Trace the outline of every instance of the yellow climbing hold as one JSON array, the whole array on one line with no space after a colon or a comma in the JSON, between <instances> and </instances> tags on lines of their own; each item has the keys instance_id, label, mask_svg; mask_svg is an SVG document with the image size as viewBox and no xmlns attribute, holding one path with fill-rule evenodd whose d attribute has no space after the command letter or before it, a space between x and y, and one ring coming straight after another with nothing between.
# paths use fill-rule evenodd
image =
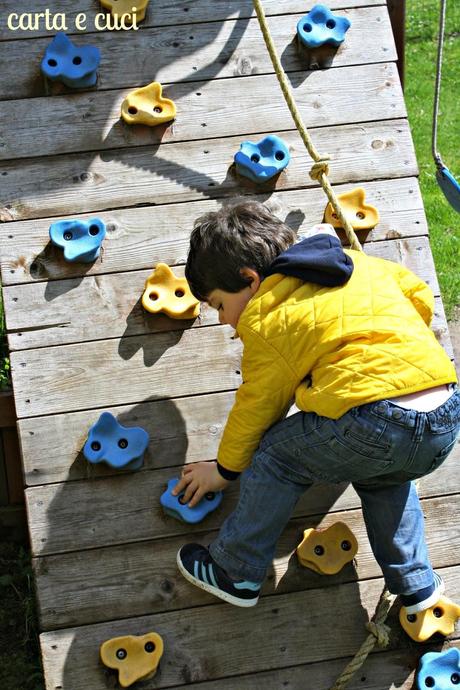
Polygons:
<instances>
[{"instance_id":1,"label":"yellow climbing hold","mask_svg":"<svg viewBox=\"0 0 460 690\"><path fill-rule=\"evenodd\" d=\"M343 213L355 230L370 229L374 228L379 222L379 214L377 208L365 203L365 190L362 188L355 188L355 189L337 196L340 205ZM331 223L336 229L343 226L332 206L329 202L325 208L324 218L324 222Z\"/></svg>"},{"instance_id":2,"label":"yellow climbing hold","mask_svg":"<svg viewBox=\"0 0 460 690\"><path fill-rule=\"evenodd\" d=\"M323 530L310 528L304 531L304 538L297 548L297 556L302 565L311 569L318 573L331 575L339 572L345 564L353 560L358 550L358 543L353 533L345 523L338 522Z\"/></svg>"},{"instance_id":3,"label":"yellow climbing hold","mask_svg":"<svg viewBox=\"0 0 460 690\"><path fill-rule=\"evenodd\" d=\"M121 108L121 116L127 124L142 124L150 126L155 126L173 120L176 115L176 106L172 100L162 97L162 85L158 82L154 82L133 91L123 100Z\"/></svg>"},{"instance_id":4,"label":"yellow climbing hold","mask_svg":"<svg viewBox=\"0 0 460 690\"><path fill-rule=\"evenodd\" d=\"M136 24L145 18L146 11L149 1L150 0L100 0L101 6L110 11L113 17L127 15L126 19L130 22L134 21L132 16L134 13L136 20Z\"/></svg>"},{"instance_id":5,"label":"yellow climbing hold","mask_svg":"<svg viewBox=\"0 0 460 690\"><path fill-rule=\"evenodd\" d=\"M113 638L104 642L100 648L100 657L103 664L109 668L118 670L118 682L123 687L127 687L140 680L145 680L155 675L164 648L163 641L160 635L152 631L142 636L136 636L130 635Z\"/></svg>"},{"instance_id":6,"label":"yellow climbing hold","mask_svg":"<svg viewBox=\"0 0 460 690\"><path fill-rule=\"evenodd\" d=\"M421 612L413 614L407 614L405 607L400 608L399 618L401 625L407 634L414 640L418 642L422 642L428 639L435 633L439 633L445 636L454 633L456 621L460 618L460 606L450 600L446 597L442 596L432 607Z\"/></svg>"},{"instance_id":7,"label":"yellow climbing hold","mask_svg":"<svg viewBox=\"0 0 460 690\"><path fill-rule=\"evenodd\" d=\"M200 303L192 294L186 279L176 277L168 265L163 263L159 263L152 274L147 280L145 284L145 288L142 299L142 305L148 311L155 314L162 312L172 318L181 319L190 319L195 318L199 315L200 309Z\"/></svg>"}]
</instances>

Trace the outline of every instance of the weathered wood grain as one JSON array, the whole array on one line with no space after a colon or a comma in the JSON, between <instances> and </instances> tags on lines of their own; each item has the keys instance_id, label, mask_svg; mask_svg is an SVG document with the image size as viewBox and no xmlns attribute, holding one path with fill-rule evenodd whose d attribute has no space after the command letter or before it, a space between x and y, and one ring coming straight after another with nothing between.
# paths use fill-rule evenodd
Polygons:
<instances>
[{"instance_id":1,"label":"weathered wood grain","mask_svg":"<svg viewBox=\"0 0 460 690\"><path fill-rule=\"evenodd\" d=\"M218 200L191 201L186 204L170 204L167 208L152 206L142 208L120 209L98 214L105 223L108 233L105 240L102 258L90 265L66 262L62 257L62 253L49 242L49 226L55 219L51 218L0 224L0 262L3 286L33 281L57 279L151 268L160 260L172 266L185 262L193 220L207 212L218 210L222 205ZM364 182L367 201L379 209L380 223L369 233L359 233L363 242L423 235L428 233L418 181L414 178L403 178ZM274 192L265 203L275 214L301 233L322 220L327 200L321 188ZM10 300L17 296L16 292L5 291L6 308L13 329L17 323L16 310L20 309L19 302L11 304ZM336 185L337 194L351 190L356 184ZM35 292L27 293L28 298L35 303ZM91 214L78 214L83 219L90 218ZM20 344L11 341L10 346L14 349Z\"/></svg>"},{"instance_id":2,"label":"weathered wood grain","mask_svg":"<svg viewBox=\"0 0 460 690\"><path fill-rule=\"evenodd\" d=\"M25 417L119 404L142 402L151 396L153 390L157 398L175 397L183 395L211 392L233 388L240 382L236 372L240 350L239 342L229 338L229 329L218 327L189 328L189 329L123 337L119 339L93 341L77 344L12 352L11 357L17 417ZM405 265L416 273L439 295L439 291L427 237L372 243L367 249L373 256L389 258ZM104 296L102 280L96 288L101 292L104 308L114 311L110 299ZM146 377L146 366L152 370Z\"/></svg>"},{"instance_id":3,"label":"weathered wood grain","mask_svg":"<svg viewBox=\"0 0 460 690\"><path fill-rule=\"evenodd\" d=\"M149 314L142 306L140 300L144 291L145 282L152 273L152 268L146 271L135 271L76 279L28 285L39 289L34 294L28 289L28 294L20 295L17 287L14 295L8 298L12 307L9 312L13 325L10 341L11 350L79 342L114 337L127 337L131 335L176 330L187 328L214 325L218 323L217 313L206 304L201 305L200 317L194 321L173 319L161 314L155 315ZM173 269L177 276L184 276L184 266ZM28 313L21 312L20 303ZM14 347L15 341L20 347Z\"/></svg>"},{"instance_id":4,"label":"weathered wood grain","mask_svg":"<svg viewBox=\"0 0 460 690\"><path fill-rule=\"evenodd\" d=\"M203 302L200 317L193 322L171 319L164 315L151 315L143 309L139 301L146 279L152 271L145 271L95 277L81 282L69 293L73 286L62 285L60 280L51 284L51 288L36 290L20 288L11 297L12 289L4 289L5 300L18 300L9 312L13 327L8 336L10 351L104 339L180 330L218 324L217 313ZM432 327L450 356L453 356L441 298L436 296L434 317ZM54 294L59 301L51 304L43 296L43 292L48 295ZM183 275L183 266L175 269L177 275ZM27 308L14 310L20 303ZM44 284L40 283L33 285L34 289ZM106 301L101 305L101 293ZM107 308L107 301L113 308Z\"/></svg>"},{"instance_id":5,"label":"weathered wood grain","mask_svg":"<svg viewBox=\"0 0 460 690\"><path fill-rule=\"evenodd\" d=\"M317 690L330 690L351 659L347 658L286 668L212 681L213 690L235 690L235 683L239 690L267 690L287 688L291 690L303 690L307 687ZM412 649L374 654L369 656L362 668L353 676L347 685L347 690L414 690L414 672L418 666L419 659L426 651L440 651L440 641L428 645L412 645ZM205 682L193 684L194 690L209 690L211 684ZM444 643L444 650L459 643L456 641ZM186 687L177 685L169 690Z\"/></svg>"},{"instance_id":6,"label":"weathered wood grain","mask_svg":"<svg viewBox=\"0 0 460 690\"><path fill-rule=\"evenodd\" d=\"M7 327L10 350L74 343L83 341L136 335L187 328L191 325L190 321L170 319L162 315L152 315L145 311L140 302L145 282L153 270L135 271L19 286L4 288L4 302L7 315ZM424 279L429 281L434 290L437 286L434 276L435 270L426 240L422 248L419 240L393 240L375 245L371 242L366 244L366 252L395 260L401 260L401 244L405 251L403 257ZM194 327L218 323L215 311L202 304L200 318L193 322ZM184 266L175 268L176 275L184 275Z\"/></svg>"},{"instance_id":7,"label":"weathered wood grain","mask_svg":"<svg viewBox=\"0 0 460 690\"><path fill-rule=\"evenodd\" d=\"M146 687L158 688L245 674L353 655L367 635L364 624L372 616L382 588L382 579L368 581L263 598L256 608L249 611L223 604L188 609L186 617L179 611L116 621L41 634L41 643L48 688L60 687L64 690L106 690L107 678L98 661L98 648L104 640L116 636L154 630L163 637L166 651L156 677ZM390 648L407 654L405 663L412 669L414 661L413 644L402 631L396 619L397 609L395 605L390 616L391 634ZM454 599L460 597L460 575L458 566L442 570L450 596ZM315 685L315 690L325 690L327 686ZM338 628L337 612L341 612ZM456 632L451 639L459 639Z\"/></svg>"},{"instance_id":8,"label":"weathered wood grain","mask_svg":"<svg viewBox=\"0 0 460 690\"><path fill-rule=\"evenodd\" d=\"M241 379L239 370L240 350L239 343L232 338L232 329L218 326L205 329L194 329L115 339L79 345L23 351L11 357L16 405L18 417L100 407L108 404L113 405L232 389L239 385Z\"/></svg>"},{"instance_id":9,"label":"weathered wood grain","mask_svg":"<svg viewBox=\"0 0 460 690\"><path fill-rule=\"evenodd\" d=\"M149 433L151 441L144 457L144 465L141 471L178 466L187 463L215 459L222 430L234 400L234 391L181 398L172 401L164 400L120 407L109 407L105 408L117 417L121 424L128 426L141 426ZM26 486L109 476L119 473L108 466L88 464L81 453L89 428L97 419L102 409L66 414L24 419L17 421L21 442Z\"/></svg>"},{"instance_id":10,"label":"weathered wood grain","mask_svg":"<svg viewBox=\"0 0 460 690\"><path fill-rule=\"evenodd\" d=\"M215 457L216 445L215 434L222 429L233 399L233 392L210 396L176 399L173 404L163 401L111 408L112 413L120 417L122 423L140 425L147 429L155 443L155 467L179 464L184 460L176 457L176 447L183 449L184 440L182 422L186 425L190 443L187 452L187 461L192 462L197 459L210 459ZM26 485L32 485L87 477L86 465L76 461L85 439L86 430L102 410L91 411L19 420L18 425L21 439ZM153 333L182 326L164 317L153 318L141 316L137 305L127 320L126 333L132 335L149 330ZM441 298L437 297L435 301L435 311L432 327L439 341L451 358L453 354ZM216 324L215 312L202 305L201 325L194 321L193 326ZM106 476L110 469L101 467L93 470ZM153 460L147 451L145 467L149 468ZM120 324L116 318L112 323L114 329ZM177 408L180 412L177 416L171 412ZM60 438L59 447L55 443L55 438ZM431 273L423 276L430 279ZM84 301L83 314L87 306Z\"/></svg>"},{"instance_id":11,"label":"weathered wood grain","mask_svg":"<svg viewBox=\"0 0 460 690\"><path fill-rule=\"evenodd\" d=\"M99 151L131 147L159 146L180 141L204 140L237 135L258 140L257 133L268 129L281 130L292 120L275 75L260 75L247 79L243 77L193 83L193 90L188 83L178 83L168 86L163 94L175 101L177 108L177 117L173 124L154 127L126 125L120 118L121 105L129 90L106 91L48 98L34 99L34 118L30 118L31 100L27 99L10 101L3 104L0 119L1 143L0 160L40 157L86 151ZM358 121L381 120L405 116L406 112L395 63L384 63L339 68L327 71L301 72L290 75L296 84L293 94L302 117L309 127L345 124Z\"/></svg>"},{"instance_id":12,"label":"weathered wood grain","mask_svg":"<svg viewBox=\"0 0 460 690\"><path fill-rule=\"evenodd\" d=\"M19 416L55 411L130 402L142 402L144 396L151 392L151 383L145 380L144 363L139 353L127 368L121 359L130 359L139 350L144 350L144 358L151 365L162 355L163 349L173 346L181 337L181 333L159 333L150 340L145 336L128 336L119 340L102 341L43 350L28 350L11 354ZM225 364L220 358L219 371L226 370L225 383L214 377L214 367L209 366L217 343L226 342L226 336L220 335L224 328L199 329L201 336L195 337L196 328L183 334L189 346L182 341L180 349L168 354L154 370L157 398L191 393L189 387L202 393L224 387L234 388L238 380L237 368L240 350L239 342L230 340L229 361ZM406 241L403 247L397 247L398 241L390 241L396 261L401 259L429 283L435 281L434 270L427 274L430 258L424 238L417 238L412 249ZM60 448L56 450L61 458L58 472L67 473L82 443L81 435L86 433L87 423L83 431L81 426L74 430L68 456L62 456ZM30 452L33 467L26 468L27 474L41 481L41 468L36 466L35 438L27 438L42 426L39 419L28 423L24 448L32 441ZM434 330L450 354L451 348L441 303L438 299ZM178 371L190 369L199 382L197 390L187 379L184 383L180 374L175 377L170 374L171 365ZM377 255L388 256L390 252L382 248L384 243L376 243ZM117 380L117 395L114 400L113 379ZM201 354L203 365L195 356L195 351ZM66 419L63 426L73 427L72 422ZM94 376L99 381L95 395ZM30 377L28 371L34 372Z\"/></svg>"},{"instance_id":13,"label":"weathered wood grain","mask_svg":"<svg viewBox=\"0 0 460 690\"><path fill-rule=\"evenodd\" d=\"M185 29L181 26L147 29L119 36L111 32L83 35L76 40L77 45L98 45L102 55L96 87L87 92L97 100L102 91L141 86L155 80L165 84L185 82L182 90L186 93L197 89L189 83L239 76L272 73L273 69L256 19L239 21L213 22L193 25ZM337 49L331 48L314 51L308 59L298 53L294 39L297 22L302 15L280 16L268 21L277 48L283 59L283 68L287 71L321 68L396 60L396 54L391 27L386 7L380 7L345 10L352 24L345 42ZM59 83L46 82L40 75L40 64L49 40L36 38L32 41L15 40L0 44L0 62L8 59L15 63L21 61L23 67L14 80L9 79L7 71L0 76L0 98L15 99L11 104L4 103L7 113L21 106L17 98L27 99L67 93L79 103L78 92ZM93 127L97 124L97 108L91 106L86 118ZM293 79L294 83L305 77L297 74ZM107 103L114 103L109 93ZM57 98L47 99L55 104Z\"/></svg>"},{"instance_id":14,"label":"weathered wood grain","mask_svg":"<svg viewBox=\"0 0 460 690\"><path fill-rule=\"evenodd\" d=\"M144 21L139 25L141 34L149 27L169 26L181 25L182 31L187 30L185 25L209 20L222 22L229 19L246 18L254 15L252 0L213 0L211 17L208 2L201 0L175 0L173 4L168 0L158 0L149 4ZM77 7L71 0L63 0L57 5L51 2L46 5L55 13L59 12L65 14L69 34L78 33L75 23L76 16L82 11L87 17L85 33L95 32L95 16L102 10L90 0L82 0ZM0 40L8 40L20 38L36 38L47 35L51 38L56 31L48 31L40 22L40 28L34 31L20 30L13 31L8 28L7 19L12 10L10 0L0 0ZM277 0L264 0L264 11L267 16L306 12L305 3L301 0L292 0L281 2ZM384 0L329 0L328 7L334 10L365 6L374 6L385 5ZM21 2L21 12L37 12L37 4L28 0ZM105 33L97 32L92 41L100 39ZM118 38L119 32L114 32L114 39ZM14 26L19 25L15 21Z\"/></svg>"},{"instance_id":15,"label":"weathered wood grain","mask_svg":"<svg viewBox=\"0 0 460 690\"><path fill-rule=\"evenodd\" d=\"M90 626L47 633L41 636L48 690L105 690L112 682L98 663L98 646L113 635L157 629L166 639L166 652L158 675L144 687L182 687L193 682L226 690L257 690L269 687L328 689L344 666L366 635L363 624L373 611L382 583L368 548L356 496L350 487L316 487L301 503L280 544L274 571L258 607L251 614L220 604L180 579L173 564L176 548L192 534L208 539L235 504L237 486L229 490L224 506L202 526L191 529L162 515L158 500L166 481L183 462L212 458L238 381L238 347L206 312L200 327L174 333L165 319L149 322L138 308L137 297L152 264L169 257L173 266L183 264L193 216L220 205L216 198L258 192L262 200L272 193L235 180L227 169L242 137L292 127L285 135L294 153L290 170L279 178L271 203L301 231L324 207L324 197L307 176L310 165L269 75L272 71L249 0L214 0L211 18L207 1L152 2L140 33L97 34L78 37L79 44L98 43L103 53L98 85L92 93L43 97L45 85L38 77L38 65L49 37L4 31L4 18L11 9L0 0L0 49L9 57L0 63L25 65L14 84L5 68L0 77L0 86L7 98L0 127L0 156L24 159L1 164L0 218L8 221L2 232L2 268L5 280L11 344L19 348L43 348L14 353L14 380L23 415L46 415L19 420L28 483L28 506L44 626L60 627L89 622ZM395 59L386 9L379 0L329 0L332 9L342 8L354 22L348 38L333 58L331 71L306 75L289 39L305 2L264 0L266 14L272 14L271 27L305 116L319 151L333 154L331 179L336 183L370 180L368 200L381 208L382 224L367 237L381 245L369 245L369 252L406 263L438 289L426 238L426 225L416 182L407 178L417 172L411 141L399 93L393 65L356 66ZM153 437L143 472L119 476L100 468L90 471L79 453L88 427L106 404L126 423L146 425ZM456 512L459 446L444 467L421 481L431 552L454 598L460 590L457 562L459 532L451 517ZM325 581L301 570L291 555L303 527L317 522L313 515L328 511L326 525L343 513L363 542L356 567ZM101 211L110 226L103 260L90 267L70 266L46 243L50 218L83 213L87 217ZM186 115L163 133L121 127L116 120L121 91L155 79L176 83L166 89ZM409 690L421 648L408 643L393 616L392 652L373 654L349 689L397 687ZM63 1L58 8L72 19L79 10L93 19L98 3ZM448 344L441 302L437 300L436 330ZM365 118L392 122L328 127ZM255 109L238 94L250 86ZM265 98L271 112L268 118L261 108ZM50 94L66 92L52 86Z\"/></svg>"},{"instance_id":16,"label":"weathered wood grain","mask_svg":"<svg viewBox=\"0 0 460 690\"><path fill-rule=\"evenodd\" d=\"M225 499L219 509L208 517L205 523L191 526L164 515L159 500L169 479L177 475L178 469L167 468L148 472L126 473L110 477L38 486L26 490L32 551L35 556L49 555L69 551L77 551L133 542L138 542L186 534L190 535L218 528L226 516L233 510L238 493L238 486L232 485L227 489ZM316 485L303 496L297 505L293 516L308 515L354 509L359 507L359 500L351 486L341 485ZM434 475L429 475L421 481L419 494L427 497L457 492L458 488L458 472L455 462L460 451L458 445L456 450Z\"/></svg>"},{"instance_id":17,"label":"weathered wood grain","mask_svg":"<svg viewBox=\"0 0 460 690\"><path fill-rule=\"evenodd\" d=\"M168 401L148 402L109 409L126 425L139 425L145 428L156 441L153 456L147 450L144 468L167 466L204 459L215 458L217 437L223 427L233 399L233 392L198 397L175 399L173 404ZM18 421L18 428L20 433L26 485L30 485L83 478L88 476L88 468L79 455L86 437L86 432L102 410L87 411L42 417L25 418ZM441 299L437 297L435 301L435 312L431 327L439 341L452 359L453 352ZM104 467L95 467L92 471L94 476L111 474L114 470ZM202 324L214 322L214 312L207 310L203 313ZM159 319L160 327L166 327L166 320ZM54 443L56 438L61 439L59 444ZM184 458L184 443L186 454Z\"/></svg>"},{"instance_id":18,"label":"weathered wood grain","mask_svg":"<svg viewBox=\"0 0 460 690\"><path fill-rule=\"evenodd\" d=\"M198 588L192 588L179 572L176 563L176 552L191 538L185 535L179 537L40 558L34 560L34 566L40 609L41 630L47 630L82 625L110 620L116 607L119 619L210 604L217 604L218 600ZM370 548L361 509L319 516L297 518L289 522L278 543L274 560L263 589L263 596L331 586L381 576L381 572ZM359 551L353 564L348 564L339 574L325 578L300 565L294 550L303 538L303 530L316 527L325 528L338 521L345 522L359 541ZM460 526L452 524L452 516L458 509L458 495L422 500L427 540L431 562L436 569L452 565L452 553L460 550ZM199 542L207 544L216 538L217 531L199 534Z\"/></svg>"},{"instance_id":19,"label":"weathered wood grain","mask_svg":"<svg viewBox=\"0 0 460 690\"><path fill-rule=\"evenodd\" d=\"M199 141L170 144L161 148L161 153L148 147L105 151L100 154L75 154L5 163L1 166L3 174L0 220L7 221L55 215L68 215L127 206L161 204L231 196L255 191L253 184L242 179L236 179L229 169L241 140L240 136L203 142ZM332 154L330 181L335 184L368 180L407 177L418 173L409 127L406 120L389 121L320 128L310 132L320 155ZM275 188L279 190L318 186L310 177L311 161L297 131L277 132L291 149L291 162L275 183L264 190L268 197ZM270 132L260 133L261 138Z\"/></svg>"}]
</instances>

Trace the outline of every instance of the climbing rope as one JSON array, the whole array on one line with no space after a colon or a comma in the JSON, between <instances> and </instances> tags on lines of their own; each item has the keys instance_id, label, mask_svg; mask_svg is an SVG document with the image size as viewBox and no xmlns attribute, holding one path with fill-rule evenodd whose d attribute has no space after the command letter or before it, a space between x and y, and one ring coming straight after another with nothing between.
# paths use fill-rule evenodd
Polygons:
<instances>
[{"instance_id":1,"label":"climbing rope","mask_svg":"<svg viewBox=\"0 0 460 690\"><path fill-rule=\"evenodd\" d=\"M437 150L437 132L440 94L443 51L443 47L445 28L445 24L446 4L445 0L441 0L439 25L438 46L436 72L435 91L433 112L432 135L432 154L438 168L442 168L444 166L441 156Z\"/></svg>"},{"instance_id":2,"label":"climbing rope","mask_svg":"<svg viewBox=\"0 0 460 690\"><path fill-rule=\"evenodd\" d=\"M385 648L389 643L389 639L390 629L384 622L395 599L395 595L390 594L387 589L384 589L380 598L373 621L369 621L366 625L366 628L370 633L353 658L349 663L331 688L331 690L341 690L345 688L351 678L359 668L361 668L370 653L376 644Z\"/></svg>"},{"instance_id":3,"label":"climbing rope","mask_svg":"<svg viewBox=\"0 0 460 690\"><path fill-rule=\"evenodd\" d=\"M280 61L267 24L265 14L260 0L253 0L254 6L267 49L274 69L284 96L296 126L310 156L315 161L310 171L310 177L320 183L344 229L352 249L362 251L361 245L351 224L342 211L341 207L328 179L330 157L328 155L320 156L315 147L294 101L287 78Z\"/></svg>"},{"instance_id":4,"label":"climbing rope","mask_svg":"<svg viewBox=\"0 0 460 690\"><path fill-rule=\"evenodd\" d=\"M338 200L332 188L328 178L330 157L328 155L320 156L316 149L304 124L293 97L284 71L281 64L267 24L265 14L260 0L253 0L254 6L267 49L284 96L296 126L310 156L315 161L310 171L310 177L320 183L327 196L345 231L349 242L352 249L362 251L361 245L351 224L343 213ZM390 629L384 624L395 597L385 588L382 593L373 620L366 623L366 628L370 633L358 651L334 684L330 690L343 690L356 671L361 667L376 644L388 646Z\"/></svg>"}]
</instances>

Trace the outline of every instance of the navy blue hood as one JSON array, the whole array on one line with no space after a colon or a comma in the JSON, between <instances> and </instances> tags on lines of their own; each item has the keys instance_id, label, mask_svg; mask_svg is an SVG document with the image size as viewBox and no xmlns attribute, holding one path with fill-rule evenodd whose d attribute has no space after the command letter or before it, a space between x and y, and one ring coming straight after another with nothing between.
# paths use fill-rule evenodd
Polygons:
<instances>
[{"instance_id":1,"label":"navy blue hood","mask_svg":"<svg viewBox=\"0 0 460 690\"><path fill-rule=\"evenodd\" d=\"M264 277L278 273L289 276L299 278L306 282L310 282L329 287L339 286L347 282L351 276L354 268L353 261L343 250L339 239L328 234L321 233L304 239L288 248L273 261Z\"/></svg>"}]
</instances>

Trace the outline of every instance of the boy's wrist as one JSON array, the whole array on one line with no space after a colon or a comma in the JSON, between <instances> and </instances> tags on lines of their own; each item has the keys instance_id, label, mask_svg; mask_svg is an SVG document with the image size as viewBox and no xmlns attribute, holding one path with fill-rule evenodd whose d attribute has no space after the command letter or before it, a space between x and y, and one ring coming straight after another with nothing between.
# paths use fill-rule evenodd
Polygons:
<instances>
[{"instance_id":1,"label":"boy's wrist","mask_svg":"<svg viewBox=\"0 0 460 690\"><path fill-rule=\"evenodd\" d=\"M237 479L240 475L242 473L231 470L230 470L224 467L217 461L216 463L218 472L219 472L220 476L229 481L233 481Z\"/></svg>"}]
</instances>

